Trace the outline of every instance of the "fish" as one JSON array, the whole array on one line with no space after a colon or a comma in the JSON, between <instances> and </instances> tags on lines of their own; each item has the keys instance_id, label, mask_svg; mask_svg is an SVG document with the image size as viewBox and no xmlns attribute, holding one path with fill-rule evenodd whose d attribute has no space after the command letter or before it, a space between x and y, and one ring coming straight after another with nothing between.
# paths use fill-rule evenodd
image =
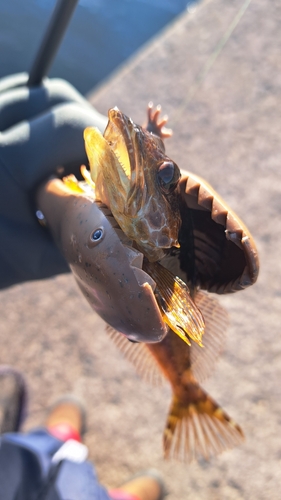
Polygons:
<instances>
[{"instance_id":1,"label":"fish","mask_svg":"<svg viewBox=\"0 0 281 500\"><path fill-rule=\"evenodd\" d=\"M178 237L181 221L177 188L181 176L179 167L166 155L164 145L161 137L136 124L116 107L108 111L108 123L103 137L98 129L90 127L84 131L85 146L90 166L90 176L85 167L82 168L82 175L95 192L96 199L101 201L109 208L120 227L138 250L145 255L143 268L156 282L156 297L163 319L182 340L188 344L191 338L202 346L202 337L204 333L204 318L194 303L185 283L161 266L159 262L170 248L179 248ZM157 127L151 127L155 123L155 119L151 118L151 107L149 125L151 129L157 132Z\"/></svg>"},{"instance_id":2,"label":"fish","mask_svg":"<svg viewBox=\"0 0 281 500\"><path fill-rule=\"evenodd\" d=\"M142 269L143 255L139 251L132 247L131 243L121 230L108 208L100 202L95 201L94 193L86 183L81 182L73 175L65 178L49 180L40 187L37 193L37 199L38 207L44 216L45 223L62 254L66 260L83 295L91 307L106 323L119 330L129 339L136 342L159 342L167 334L167 326L160 313L154 293L155 283L149 275Z\"/></svg>"},{"instance_id":3,"label":"fish","mask_svg":"<svg viewBox=\"0 0 281 500\"><path fill-rule=\"evenodd\" d=\"M98 129L89 126L84 132L85 146L90 165L91 177L95 185L96 200L100 200L110 208L114 217L125 234L131 239L150 262L158 261L165 256L165 248L179 247L178 236L181 222L178 196L176 190L181 175L179 167L166 154L162 139L136 124L116 107L108 110L108 123L103 136Z\"/></svg>"},{"instance_id":4,"label":"fish","mask_svg":"<svg viewBox=\"0 0 281 500\"><path fill-rule=\"evenodd\" d=\"M217 293L228 293L247 288L257 280L259 269L258 255L253 238L244 224L208 184L193 173L181 171L181 176L172 195L179 200L181 226L178 236L180 247L154 248L166 255L159 261L145 257L146 244L141 252L137 242L129 239L123 232L107 206L96 198L96 184L84 166L84 176L87 182L82 183L74 178L49 181L41 191L43 195L38 197L38 208L42 210L53 236L70 266L81 290L90 304L104 320L132 340L151 342L158 342L166 335L169 325L188 345L192 339L201 345L204 332L204 316L193 300L198 288ZM159 107L154 113L150 107L148 128L151 148L163 152L162 131L155 117L159 111ZM162 197L165 178L155 176L154 189L162 201L170 199ZM113 150L102 158L108 158L115 164L118 160ZM101 191L105 179L94 178ZM103 164L101 160L97 174L101 175ZM107 141L102 141L106 149L111 149ZM125 141L120 139L120 152ZM124 169L117 165L121 176ZM109 181L105 189L115 184ZM173 218L168 229L173 229ZM169 211L169 203L163 206ZM140 129L138 139L143 137ZM134 129L139 130L140 126L134 125ZM96 158L90 156L90 163ZM173 236L176 242L177 230ZM150 275L144 270L149 268ZM127 178L126 187L130 185Z\"/></svg>"},{"instance_id":5,"label":"fish","mask_svg":"<svg viewBox=\"0 0 281 500\"><path fill-rule=\"evenodd\" d=\"M201 347L203 347L202 338L205 328L205 322L202 313L193 300L189 289L185 282L175 275L168 269L157 262L154 263L144 260L143 265L143 270L148 273L151 278L155 281L156 285L154 293L164 320L171 329L186 343L191 346L190 339L194 341Z\"/></svg>"},{"instance_id":6,"label":"fish","mask_svg":"<svg viewBox=\"0 0 281 500\"><path fill-rule=\"evenodd\" d=\"M203 457L207 460L230 448L240 445L245 438L241 428L225 411L200 385L212 371L225 342L225 338L228 324L228 315L216 298L205 292L198 291L194 301L204 314L205 322L204 349L200 349L196 343L192 343L191 347L181 342L179 338L170 330L163 340L156 344L134 344L127 342L123 335L111 328L107 328L108 333L116 345L130 362L135 366L137 373L147 381L158 385L167 380L172 388L172 399L163 435L163 443L164 459L174 458L186 462L197 460Z\"/></svg>"},{"instance_id":7,"label":"fish","mask_svg":"<svg viewBox=\"0 0 281 500\"><path fill-rule=\"evenodd\" d=\"M163 438L165 458L176 457L191 460L202 455L207 458L241 443L244 437L242 430L200 385L211 372L225 339L226 313L214 298L204 294L202 289L216 293L228 293L247 288L257 280L259 269L258 256L254 241L246 226L205 181L191 172L179 172L178 167L166 156L162 140L154 129L144 131L118 110L109 111L109 122L104 137L94 129L85 129L85 143L90 165L90 174L84 166L82 172L91 194L74 178L64 179L64 185L51 188L43 211L83 293L92 306L108 323L113 339L145 378L169 381L172 388L173 396ZM157 159L149 169L145 159L146 153ZM153 208L152 198L158 202ZM157 207L161 207L161 213L157 215ZM202 349L202 335L205 343ZM151 218L151 210L156 217Z\"/></svg>"}]
</instances>

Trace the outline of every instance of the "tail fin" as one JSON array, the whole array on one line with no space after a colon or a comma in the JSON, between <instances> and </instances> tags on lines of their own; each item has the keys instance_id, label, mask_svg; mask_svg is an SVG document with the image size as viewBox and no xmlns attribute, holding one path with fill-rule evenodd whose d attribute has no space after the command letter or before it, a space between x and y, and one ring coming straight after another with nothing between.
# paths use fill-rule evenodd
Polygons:
<instances>
[{"instance_id":1,"label":"tail fin","mask_svg":"<svg viewBox=\"0 0 281 500\"><path fill-rule=\"evenodd\" d=\"M240 444L244 439L243 431L206 392L202 390L196 382L189 383L188 393L196 396L192 402L190 396L188 403L181 401L175 396L173 398L163 437L164 453L165 458L177 458L183 461L191 462L194 459L198 459L200 455L207 459L224 451Z\"/></svg>"}]
</instances>

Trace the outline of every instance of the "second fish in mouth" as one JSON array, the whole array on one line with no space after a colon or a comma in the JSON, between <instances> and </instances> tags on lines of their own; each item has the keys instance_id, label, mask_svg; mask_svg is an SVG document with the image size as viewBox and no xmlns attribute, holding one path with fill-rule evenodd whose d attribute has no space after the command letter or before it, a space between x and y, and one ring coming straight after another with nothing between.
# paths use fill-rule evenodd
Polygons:
<instances>
[{"instance_id":1,"label":"second fish in mouth","mask_svg":"<svg viewBox=\"0 0 281 500\"><path fill-rule=\"evenodd\" d=\"M113 215L126 235L135 242L139 249L151 262L160 260L165 254L165 250L174 246L178 246L178 235L181 222L178 199L176 189L180 176L179 168L165 153L164 144L160 138L137 125L129 118L115 107L108 112L109 120L103 137L97 129L87 128L84 133L85 143L91 171L91 177L95 184L96 197L109 207Z\"/></svg>"}]
</instances>

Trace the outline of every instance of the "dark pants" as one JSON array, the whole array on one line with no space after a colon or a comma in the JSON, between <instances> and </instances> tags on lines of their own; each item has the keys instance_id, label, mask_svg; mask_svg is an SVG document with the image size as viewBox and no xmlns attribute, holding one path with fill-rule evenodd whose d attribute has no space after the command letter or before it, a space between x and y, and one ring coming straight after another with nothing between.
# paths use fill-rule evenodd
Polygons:
<instances>
[{"instance_id":1,"label":"dark pants","mask_svg":"<svg viewBox=\"0 0 281 500\"><path fill-rule=\"evenodd\" d=\"M44 429L38 429L28 434L10 433L3 435L0 442L0 500L110 500L108 493L98 482L93 466L86 461L80 463L66 458L58 462L51 461L54 454L61 448L64 443L51 435Z\"/></svg>"}]
</instances>

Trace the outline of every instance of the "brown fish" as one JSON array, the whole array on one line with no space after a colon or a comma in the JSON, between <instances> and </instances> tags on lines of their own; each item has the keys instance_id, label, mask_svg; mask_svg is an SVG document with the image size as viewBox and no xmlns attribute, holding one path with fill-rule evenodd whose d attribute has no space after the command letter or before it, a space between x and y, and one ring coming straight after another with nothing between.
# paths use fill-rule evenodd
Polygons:
<instances>
[{"instance_id":1,"label":"brown fish","mask_svg":"<svg viewBox=\"0 0 281 500\"><path fill-rule=\"evenodd\" d=\"M143 270L155 281L156 285L154 293L160 309L163 319L170 328L185 342L189 345L191 345L189 338L196 342L199 346L204 347L201 340L204 333L205 325L204 319L200 310L194 302L191 296L189 289L184 281L157 262L153 263L144 260L143 265Z\"/></svg>"},{"instance_id":2,"label":"brown fish","mask_svg":"<svg viewBox=\"0 0 281 500\"><path fill-rule=\"evenodd\" d=\"M142 270L143 254L131 247L129 241L119 227L108 208L104 204L94 201L94 195L88 190L84 191L84 183L78 183L77 178L73 176L66 178L63 183L60 179L51 179L39 189L37 195L39 207L44 214L46 223L63 255L67 261L79 287L91 307L110 325L120 331L129 338L135 341L156 342L160 341L167 334L167 327L162 318L153 292L156 285L148 274Z\"/></svg>"},{"instance_id":3,"label":"brown fish","mask_svg":"<svg viewBox=\"0 0 281 500\"><path fill-rule=\"evenodd\" d=\"M151 322L161 313L163 319L185 342L189 343L188 336L200 344L204 330L204 318L192 299L198 287L219 293L231 292L248 286L254 283L258 274L258 259L254 241L246 227L207 183L193 174L185 173L172 194L174 201L178 195L179 202L181 225L179 234L180 248L173 247L159 250L167 252L161 263L171 271L169 273L158 264L150 262L139 253L137 259L142 269L138 270L142 282L145 275L142 271L146 269L150 274L147 278L147 291L155 292L156 299L154 309L150 310ZM146 179L157 203L170 200L164 196L163 187L164 180L157 170L157 160L149 170L145 161L146 150L143 146L143 136L148 142L148 158L153 159L161 157L163 161L164 147L161 139L152 134L164 136L162 127L165 120L159 123L157 119L161 110L157 108L155 113L150 105L147 131L144 131L119 111L109 112L110 118L107 130L112 141L106 140L98 133L97 138L97 145L90 141L87 146L90 159L93 163L96 183L100 190L106 189L110 194L116 192L114 183L109 176L107 184L103 172L110 176L111 170L117 172L121 180L125 177L122 199L129 195L131 178L125 174L124 165L131 169L126 157L137 155L141 151L141 161L135 161L135 166L141 167L148 175ZM127 241L132 253L132 245L142 249L146 255L154 249L157 253L160 248L146 245L137 229L133 236L137 241ZM171 204L161 205L167 212L170 225L167 229L173 231L173 219L169 219ZM76 180L69 185L71 191L79 195L80 190ZM90 176L84 168L84 175L91 186L96 187ZM92 199L94 204L95 197L92 190L90 195L86 194L88 200ZM82 259L79 265L83 267L83 246L80 252ZM138 311L134 312L134 320L137 325ZM149 202L145 207L149 220ZM121 165L118 159L118 151L121 159L125 159ZM135 140L136 145L134 153L131 145ZM88 269L84 269L85 280L88 275ZM131 218L126 220L129 231ZM154 178L148 174L158 172Z\"/></svg>"},{"instance_id":4,"label":"brown fish","mask_svg":"<svg viewBox=\"0 0 281 500\"><path fill-rule=\"evenodd\" d=\"M151 262L160 260L165 254L164 250L173 246L178 247L178 236L180 225L180 217L178 197L175 191L180 177L180 171L178 167L165 153L165 149L161 138L149 132L136 124L117 108L109 109L108 115L109 121L103 137L97 129L87 128L84 133L85 145L91 169L91 177L95 185L96 198L106 204L111 210L113 215L126 235L135 242L137 246Z\"/></svg>"},{"instance_id":5,"label":"brown fish","mask_svg":"<svg viewBox=\"0 0 281 500\"><path fill-rule=\"evenodd\" d=\"M82 173L85 179L95 189L95 196L109 207L114 217L126 235L145 256L147 263L143 268L157 284L157 297L159 308L164 320L183 340L189 344L189 337L202 345L202 336L204 332L204 320L201 313L195 305L185 283L168 271L155 263L165 255L168 248L179 247L178 240L180 225L179 196L176 190L180 177L180 169L165 153L165 149L161 138L138 125L116 108L108 111L109 121L103 137L97 129L87 128L84 133L86 151L88 156L91 170L91 177L83 168ZM149 125L154 131L158 130L152 117L150 108Z\"/></svg>"},{"instance_id":6,"label":"brown fish","mask_svg":"<svg viewBox=\"0 0 281 500\"><path fill-rule=\"evenodd\" d=\"M125 355L136 367L138 373L148 379L155 380L155 372L158 367L162 376L170 383L173 393L172 400L163 437L164 454L165 458L173 457L188 461L202 456L207 459L241 443L244 437L241 429L215 401L202 388L199 384L211 371L224 343L228 320L226 311L221 307L216 299L201 291L196 294L195 302L204 315L206 325L204 339L205 349L200 349L195 343L190 347L182 343L179 338L170 331L160 343L154 344L131 344L119 333L109 329L110 336ZM156 380L159 381L159 374L156 373Z\"/></svg>"}]
</instances>

